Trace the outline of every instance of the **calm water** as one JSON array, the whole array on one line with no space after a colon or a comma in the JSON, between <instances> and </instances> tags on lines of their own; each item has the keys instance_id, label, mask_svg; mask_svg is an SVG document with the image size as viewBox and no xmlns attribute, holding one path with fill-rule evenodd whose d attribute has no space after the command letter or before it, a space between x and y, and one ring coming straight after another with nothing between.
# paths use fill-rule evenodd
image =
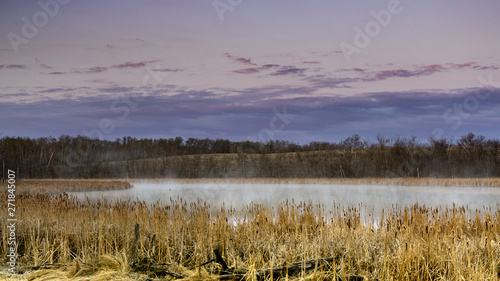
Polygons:
<instances>
[{"instance_id":1,"label":"calm water","mask_svg":"<svg viewBox=\"0 0 500 281\"><path fill-rule=\"evenodd\" d=\"M500 206L500 188L443 187L418 187L396 186L366 185L312 184L266 184L244 183L170 183L136 183L132 189L127 190L71 193L80 198L105 198L111 200L139 200L152 203L159 201L169 203L171 198L175 200L181 198L189 202L203 200L215 207L223 205L238 208L251 203L257 203L269 206L275 206L287 200L296 202L311 202L315 204L324 204L325 208L357 206L361 203L364 209L377 214L384 208L395 206L410 206L416 203L430 207L442 207L455 205L466 206L473 210L481 210L485 207L490 207L495 210Z\"/></svg>"}]
</instances>

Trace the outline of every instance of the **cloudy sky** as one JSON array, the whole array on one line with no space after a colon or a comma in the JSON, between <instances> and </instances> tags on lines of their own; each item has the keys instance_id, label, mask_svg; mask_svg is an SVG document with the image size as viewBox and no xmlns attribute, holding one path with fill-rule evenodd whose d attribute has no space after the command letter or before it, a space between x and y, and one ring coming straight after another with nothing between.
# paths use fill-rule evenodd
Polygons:
<instances>
[{"instance_id":1,"label":"cloudy sky","mask_svg":"<svg viewBox=\"0 0 500 281\"><path fill-rule=\"evenodd\" d=\"M367 139L374 139L378 133L388 136L416 136L423 141L433 134L456 138L469 132L500 139L500 1L442 0L326 1L215 0L119 1L42 0L38 1L0 1L0 129L3 136L33 136L84 135L112 140L125 136L156 138L167 137L228 138L232 140L251 140L284 139L300 143L312 141L338 141L356 133Z\"/></svg>"}]
</instances>

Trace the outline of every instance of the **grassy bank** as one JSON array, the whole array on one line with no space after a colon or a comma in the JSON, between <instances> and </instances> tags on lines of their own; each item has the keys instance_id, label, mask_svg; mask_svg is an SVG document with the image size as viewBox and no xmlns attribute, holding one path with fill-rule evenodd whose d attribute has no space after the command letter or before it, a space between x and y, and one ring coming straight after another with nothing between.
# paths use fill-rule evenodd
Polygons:
<instances>
[{"instance_id":1,"label":"grassy bank","mask_svg":"<svg viewBox=\"0 0 500 281\"><path fill-rule=\"evenodd\" d=\"M53 193L70 192L93 191L116 190L132 188L132 186L128 181L124 180L91 179L24 179L16 182L16 188L18 193Z\"/></svg>"}]
</instances>

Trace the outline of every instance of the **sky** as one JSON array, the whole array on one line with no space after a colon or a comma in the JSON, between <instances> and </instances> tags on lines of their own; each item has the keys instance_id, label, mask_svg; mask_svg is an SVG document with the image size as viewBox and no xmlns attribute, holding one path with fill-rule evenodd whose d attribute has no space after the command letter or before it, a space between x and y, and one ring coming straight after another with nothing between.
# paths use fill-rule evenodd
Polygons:
<instances>
[{"instance_id":1,"label":"sky","mask_svg":"<svg viewBox=\"0 0 500 281\"><path fill-rule=\"evenodd\" d=\"M0 136L41 137L67 135L78 135L111 140L125 136L141 138L159 138L184 137L263 141L279 138L301 144L313 141L336 142L354 134L373 141L379 133L388 137L415 136L424 142L431 136L455 139L470 132L490 138L500 138L500 1L442 0L326 1L213 0L117 1L46 0L34 1L0 1Z\"/></svg>"}]
</instances>

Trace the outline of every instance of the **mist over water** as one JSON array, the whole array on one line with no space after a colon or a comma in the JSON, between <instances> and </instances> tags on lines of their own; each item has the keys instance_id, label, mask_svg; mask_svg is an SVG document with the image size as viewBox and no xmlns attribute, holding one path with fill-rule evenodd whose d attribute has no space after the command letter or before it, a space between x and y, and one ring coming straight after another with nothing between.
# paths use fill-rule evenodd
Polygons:
<instances>
[{"instance_id":1,"label":"mist over water","mask_svg":"<svg viewBox=\"0 0 500 281\"><path fill-rule=\"evenodd\" d=\"M297 203L302 202L311 203L315 205L321 204L326 211L336 208L359 207L362 213L367 212L377 216L385 209L395 207L414 206L417 202L420 206L433 207L442 207L463 206L473 211L491 207L492 211L500 207L500 188L471 187L405 186L330 184L296 184L286 183L280 184L236 183L198 183L164 182L162 183L135 183L133 189L114 191L77 192L71 194L81 198L116 200L137 200L149 203L162 202L168 205L171 200L182 199L189 203L203 200L215 208L222 206L240 208L252 203L261 204L267 207L274 207L286 201Z\"/></svg>"}]
</instances>

